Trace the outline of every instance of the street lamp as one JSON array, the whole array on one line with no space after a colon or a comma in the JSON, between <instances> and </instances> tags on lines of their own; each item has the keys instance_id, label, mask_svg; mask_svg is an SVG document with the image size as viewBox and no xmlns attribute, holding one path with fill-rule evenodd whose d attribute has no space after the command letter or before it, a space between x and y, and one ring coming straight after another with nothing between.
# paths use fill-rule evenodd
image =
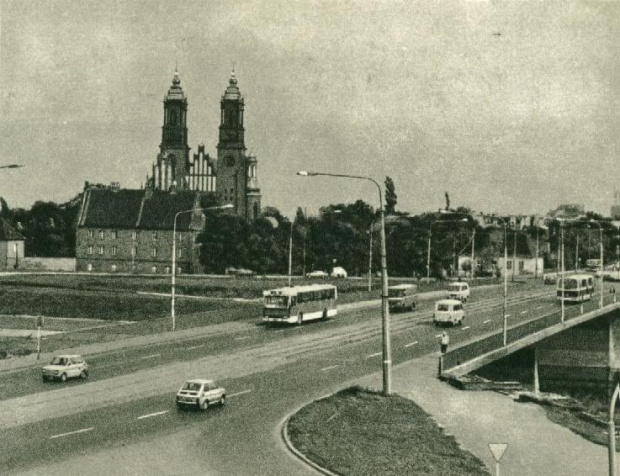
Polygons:
<instances>
[{"instance_id":1,"label":"street lamp","mask_svg":"<svg viewBox=\"0 0 620 476\"><path fill-rule=\"evenodd\" d=\"M198 211L204 211L220 209L229 209L233 208L233 204L228 204L221 206L216 206L204 208L196 208L177 212L174 217L173 226L172 258L171 283L171 309L172 331L175 331L176 326L175 311L175 288L176 266L176 227L177 219L181 214L190 213Z\"/></svg>"},{"instance_id":2,"label":"street lamp","mask_svg":"<svg viewBox=\"0 0 620 476\"><path fill-rule=\"evenodd\" d=\"M0 169L9 168L7 169L12 169L25 167L24 165L20 164L9 164L7 165L0 165Z\"/></svg>"},{"instance_id":3,"label":"street lamp","mask_svg":"<svg viewBox=\"0 0 620 476\"><path fill-rule=\"evenodd\" d=\"M604 305L604 239L602 227L601 223L597 220L591 219L590 222L592 224L596 224L599 228L600 252L600 307L602 308Z\"/></svg>"},{"instance_id":4,"label":"street lamp","mask_svg":"<svg viewBox=\"0 0 620 476\"><path fill-rule=\"evenodd\" d=\"M493 218L501 221L503 225L504 229L504 253L503 276L503 318L503 345L506 346L507 342L507 261L508 263L507 254L507 223L502 217L494 216ZM513 268L515 263L512 263Z\"/></svg>"},{"instance_id":5,"label":"street lamp","mask_svg":"<svg viewBox=\"0 0 620 476\"><path fill-rule=\"evenodd\" d=\"M293 235L293 231L294 221L291 221L290 224L289 244L288 263L288 286L291 287L292 285L292 251Z\"/></svg>"},{"instance_id":6,"label":"street lamp","mask_svg":"<svg viewBox=\"0 0 620 476\"><path fill-rule=\"evenodd\" d=\"M369 177L352 175L338 174L304 171L299 171L296 175L303 176L326 176L370 181L376 185L379 196L379 206L381 225L381 263L382 285L382 329L383 351L383 392L386 396L391 394L391 363L390 324L388 302L388 287L387 264L386 251L385 224L382 191L379 183Z\"/></svg>"}]
</instances>

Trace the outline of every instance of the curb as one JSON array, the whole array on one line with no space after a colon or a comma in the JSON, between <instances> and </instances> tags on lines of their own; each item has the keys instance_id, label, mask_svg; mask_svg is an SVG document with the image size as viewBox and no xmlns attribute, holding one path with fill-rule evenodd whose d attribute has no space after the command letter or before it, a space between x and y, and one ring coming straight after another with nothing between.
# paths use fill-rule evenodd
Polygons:
<instances>
[{"instance_id":1,"label":"curb","mask_svg":"<svg viewBox=\"0 0 620 476\"><path fill-rule=\"evenodd\" d=\"M311 460L295 447L289 437L288 432L288 425L291 418L303 408L312 403L327 398L333 394L329 394L312 401L301 406L286 416L280 424L281 426L281 436L287 448L299 459L320 473L329 476L343 476L339 473L333 472L323 467Z\"/></svg>"}]
</instances>

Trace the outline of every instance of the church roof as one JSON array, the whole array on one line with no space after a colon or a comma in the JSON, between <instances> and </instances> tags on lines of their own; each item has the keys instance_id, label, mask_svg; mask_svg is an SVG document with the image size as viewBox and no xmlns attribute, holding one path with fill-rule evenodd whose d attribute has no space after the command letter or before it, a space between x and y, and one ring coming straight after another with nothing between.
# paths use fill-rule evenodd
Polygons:
<instances>
[{"instance_id":1,"label":"church roof","mask_svg":"<svg viewBox=\"0 0 620 476\"><path fill-rule=\"evenodd\" d=\"M179 212L199 208L199 193L189 191L171 192L154 190L104 189L97 189L93 188L86 191L78 227L101 228L167 230L172 230L175 215ZM183 213L177 219L177 230L199 230L202 226L201 213L197 214Z\"/></svg>"},{"instance_id":2,"label":"church roof","mask_svg":"<svg viewBox=\"0 0 620 476\"><path fill-rule=\"evenodd\" d=\"M15 230L4 218L0 218L0 241L24 241L25 237Z\"/></svg>"},{"instance_id":3,"label":"church roof","mask_svg":"<svg viewBox=\"0 0 620 476\"><path fill-rule=\"evenodd\" d=\"M164 101L175 100L186 102L187 100L185 95L180 85L180 80L179 75L177 70L175 68L174 78L173 76L172 84L167 94L164 99Z\"/></svg>"},{"instance_id":4,"label":"church roof","mask_svg":"<svg viewBox=\"0 0 620 476\"><path fill-rule=\"evenodd\" d=\"M242 100L242 97L238 88L234 70L231 72L231 76L229 80L229 85L227 88L223 97L223 99L230 100Z\"/></svg>"}]
</instances>

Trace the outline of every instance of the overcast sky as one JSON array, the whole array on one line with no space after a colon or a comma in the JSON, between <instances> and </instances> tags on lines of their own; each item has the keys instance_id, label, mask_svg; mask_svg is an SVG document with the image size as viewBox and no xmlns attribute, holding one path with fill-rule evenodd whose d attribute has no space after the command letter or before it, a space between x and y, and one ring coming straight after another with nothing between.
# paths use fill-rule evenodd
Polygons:
<instances>
[{"instance_id":1,"label":"overcast sky","mask_svg":"<svg viewBox=\"0 0 620 476\"><path fill-rule=\"evenodd\" d=\"M159 150L163 112L162 99L169 88L177 62L182 86L189 100L188 124L191 153L203 142L211 155L216 155L219 102L234 63L245 105L246 147L258 157L258 174L265 205L273 205L290 216L299 205L314 213L319 206L362 199L377 207L377 193L371 184L328 178L297 178L298 169L366 175L383 182L387 174L395 180L399 210L416 213L444 207L444 191L450 192L452 205L499 213L544 213L562 203L579 203L607 215L619 183L620 125L619 77L620 69L620 3L613 1L570 2L566 1L311 1L142 1L136 0L58 1L0 0L0 164L19 163L27 166L17 170L0 169L0 193L12 207L30 207L35 200L65 201L80 192L85 181L107 183L118 180L124 188L140 188Z\"/></svg>"}]
</instances>

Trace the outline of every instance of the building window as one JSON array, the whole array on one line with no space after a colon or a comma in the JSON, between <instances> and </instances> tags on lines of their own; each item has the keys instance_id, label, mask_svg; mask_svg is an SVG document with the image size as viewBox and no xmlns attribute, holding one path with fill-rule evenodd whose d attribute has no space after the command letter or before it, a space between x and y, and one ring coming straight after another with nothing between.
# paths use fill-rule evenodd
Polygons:
<instances>
[{"instance_id":1,"label":"building window","mask_svg":"<svg viewBox=\"0 0 620 476\"><path fill-rule=\"evenodd\" d=\"M99 249L99 255L103 255L104 253L104 246L100 246Z\"/></svg>"},{"instance_id":2,"label":"building window","mask_svg":"<svg viewBox=\"0 0 620 476\"><path fill-rule=\"evenodd\" d=\"M507 261L506 264L506 268L507 270L511 270L512 268L512 261Z\"/></svg>"},{"instance_id":3,"label":"building window","mask_svg":"<svg viewBox=\"0 0 620 476\"><path fill-rule=\"evenodd\" d=\"M158 236L158 234L155 230L155 233L154 231L152 235L153 239L153 240L157 240Z\"/></svg>"},{"instance_id":4,"label":"building window","mask_svg":"<svg viewBox=\"0 0 620 476\"><path fill-rule=\"evenodd\" d=\"M88 233L88 237L90 238L94 238L94 230L89 230Z\"/></svg>"},{"instance_id":5,"label":"building window","mask_svg":"<svg viewBox=\"0 0 620 476\"><path fill-rule=\"evenodd\" d=\"M524 261L520 260L522 261L519 261L519 270L522 271L524 270Z\"/></svg>"},{"instance_id":6,"label":"building window","mask_svg":"<svg viewBox=\"0 0 620 476\"><path fill-rule=\"evenodd\" d=\"M92 263L88 263L87 266L87 271L90 272L93 270L93 266Z\"/></svg>"},{"instance_id":7,"label":"building window","mask_svg":"<svg viewBox=\"0 0 620 476\"><path fill-rule=\"evenodd\" d=\"M93 246L88 246L88 255L92 255L93 253Z\"/></svg>"},{"instance_id":8,"label":"building window","mask_svg":"<svg viewBox=\"0 0 620 476\"><path fill-rule=\"evenodd\" d=\"M117 270L117 266L118 265L115 264L111 265L111 270L112 272L116 272Z\"/></svg>"},{"instance_id":9,"label":"building window","mask_svg":"<svg viewBox=\"0 0 620 476\"><path fill-rule=\"evenodd\" d=\"M178 258L182 258L182 249L179 249L178 252Z\"/></svg>"},{"instance_id":10,"label":"building window","mask_svg":"<svg viewBox=\"0 0 620 476\"><path fill-rule=\"evenodd\" d=\"M117 254L117 248L118 247L114 246L112 248L112 255L116 256Z\"/></svg>"},{"instance_id":11,"label":"building window","mask_svg":"<svg viewBox=\"0 0 620 476\"><path fill-rule=\"evenodd\" d=\"M113 239L118 239L118 232L119 231L115 230L111 233L113 233Z\"/></svg>"},{"instance_id":12,"label":"building window","mask_svg":"<svg viewBox=\"0 0 620 476\"><path fill-rule=\"evenodd\" d=\"M137 253L137 250L135 246L131 248L131 255L135 257Z\"/></svg>"},{"instance_id":13,"label":"building window","mask_svg":"<svg viewBox=\"0 0 620 476\"><path fill-rule=\"evenodd\" d=\"M153 247L152 250L152 256L155 257L157 256L158 252L157 248L155 247Z\"/></svg>"},{"instance_id":14,"label":"building window","mask_svg":"<svg viewBox=\"0 0 620 476\"><path fill-rule=\"evenodd\" d=\"M137 233L138 232L134 231L132 233L132 239L135 240L137 239Z\"/></svg>"},{"instance_id":15,"label":"building window","mask_svg":"<svg viewBox=\"0 0 620 476\"><path fill-rule=\"evenodd\" d=\"M100 239L104 239L104 230L100 230L99 233L99 237Z\"/></svg>"},{"instance_id":16,"label":"building window","mask_svg":"<svg viewBox=\"0 0 620 476\"><path fill-rule=\"evenodd\" d=\"M171 270L170 266L166 266L165 268L165 272L166 274L170 274L170 268Z\"/></svg>"},{"instance_id":17,"label":"building window","mask_svg":"<svg viewBox=\"0 0 620 476\"><path fill-rule=\"evenodd\" d=\"M152 266L152 273L156 273L157 272L157 268L156 266Z\"/></svg>"}]
</instances>

